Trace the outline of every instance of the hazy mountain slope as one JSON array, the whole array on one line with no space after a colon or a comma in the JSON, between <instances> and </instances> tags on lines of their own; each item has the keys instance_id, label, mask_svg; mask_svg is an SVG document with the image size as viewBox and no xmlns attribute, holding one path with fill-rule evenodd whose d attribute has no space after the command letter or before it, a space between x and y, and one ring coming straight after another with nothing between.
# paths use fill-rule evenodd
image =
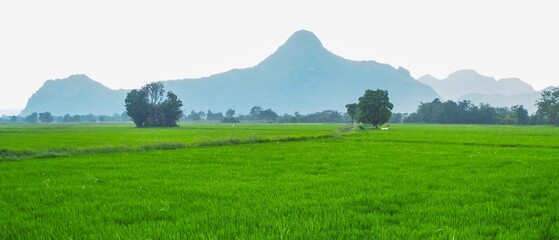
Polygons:
<instances>
[{"instance_id":1,"label":"hazy mountain slope","mask_svg":"<svg viewBox=\"0 0 559 240\"><path fill-rule=\"evenodd\" d=\"M113 90L106 87L98 82L94 81L85 75L73 75L66 78L46 81L41 88L34 93L29 100L25 108L20 114L24 116L36 112L43 112L50 111L53 115L76 114L106 114L121 113L125 110L124 105L124 101L127 91L125 90Z\"/></svg>"},{"instance_id":2,"label":"hazy mountain slope","mask_svg":"<svg viewBox=\"0 0 559 240\"><path fill-rule=\"evenodd\" d=\"M467 94L498 95L506 95L527 94L534 93L535 91L532 86L524 82L517 78L511 78L496 80L495 78L484 76L473 70L460 70L451 74L446 78L441 80L437 79L430 75L425 75L417 80L430 86L445 100L456 100Z\"/></svg>"},{"instance_id":3,"label":"hazy mountain slope","mask_svg":"<svg viewBox=\"0 0 559 240\"><path fill-rule=\"evenodd\" d=\"M403 112L414 112L420 102L431 101L439 96L434 90L412 78L407 70L401 68L395 69L389 65L371 61L351 61L333 54L324 48L318 38L309 31L302 30L295 33L273 54L254 67L245 69L237 69L203 78L164 81L166 88L177 94L182 101L186 110L199 110L225 111L229 108L233 108L239 113L247 113L253 105L259 105L265 108L271 108L280 114L296 112L307 113L325 110L336 110L345 111L345 104L356 102L366 89L385 89L389 91L389 96L394 105L394 111ZM56 115L67 114L110 114L124 112L124 100L127 92L123 90L116 91L111 90L83 75L75 75L66 79L52 80L46 82L30 99L22 114L26 115L35 111L39 112L48 111Z\"/></svg>"},{"instance_id":4,"label":"hazy mountain slope","mask_svg":"<svg viewBox=\"0 0 559 240\"><path fill-rule=\"evenodd\" d=\"M461 97L457 100L469 100L477 104L482 103L486 103L496 107L510 107L516 105L522 105L531 113L536 112L537 108L535 105L536 101L541 98L541 93L545 90L550 90L555 87L549 87L541 91L537 91L530 93L509 95L491 94L481 94L477 93L473 94L467 94Z\"/></svg>"},{"instance_id":5,"label":"hazy mountain slope","mask_svg":"<svg viewBox=\"0 0 559 240\"><path fill-rule=\"evenodd\" d=\"M348 103L357 102L358 97L362 95L366 89L385 89L389 91L389 96L395 106L394 111L410 112L415 111L420 101L430 101L438 96L431 88L418 82L410 76L409 72L403 68L395 69L389 65L378 63L374 61L353 61L342 58L333 54L324 48L319 40L313 33L303 30L295 33L276 52L254 67L246 69L234 70L204 78L169 81L164 82L167 87L178 95L184 102L187 109L205 110L209 109L221 111L232 108L245 113L254 105L258 105L275 110L280 113L292 112L297 111L306 113L329 109L345 111L344 105Z\"/></svg>"},{"instance_id":6,"label":"hazy mountain slope","mask_svg":"<svg viewBox=\"0 0 559 240\"><path fill-rule=\"evenodd\" d=\"M475 93L471 94L467 94L461 97L457 100L469 100L476 104L485 103L495 107L510 107L516 105L523 105L530 113L534 113L537 109L535 105L536 100L541 96L540 92L536 92L532 93L522 94L507 95L493 94L491 95Z\"/></svg>"}]
</instances>

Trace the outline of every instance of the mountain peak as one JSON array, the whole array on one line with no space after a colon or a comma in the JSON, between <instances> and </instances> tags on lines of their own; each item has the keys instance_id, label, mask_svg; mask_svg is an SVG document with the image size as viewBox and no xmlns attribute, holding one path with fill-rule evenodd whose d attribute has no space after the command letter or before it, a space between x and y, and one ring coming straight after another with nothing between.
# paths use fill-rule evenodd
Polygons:
<instances>
[{"instance_id":1,"label":"mountain peak","mask_svg":"<svg viewBox=\"0 0 559 240\"><path fill-rule=\"evenodd\" d=\"M321 48L323 47L321 42L315 34L310 31L306 30L299 30L291 35L291 36L286 42L283 46L289 46L309 48Z\"/></svg>"},{"instance_id":2,"label":"mountain peak","mask_svg":"<svg viewBox=\"0 0 559 240\"><path fill-rule=\"evenodd\" d=\"M324 48L321 42L315 34L307 30L299 30L291 35L285 43L278 48L276 52L264 60L260 65L269 66L285 66L289 68L294 67L300 67L302 66L307 67L325 59L330 59L338 57Z\"/></svg>"},{"instance_id":3,"label":"mountain peak","mask_svg":"<svg viewBox=\"0 0 559 240\"><path fill-rule=\"evenodd\" d=\"M483 75L476 71L472 69L461 69L463 70L458 70L448 75L447 79L462 78L477 78L481 77L486 78L490 78L488 77Z\"/></svg>"},{"instance_id":4,"label":"mountain peak","mask_svg":"<svg viewBox=\"0 0 559 240\"><path fill-rule=\"evenodd\" d=\"M106 88L102 84L93 80L86 75L84 74L74 74L65 78L48 80L43 84L43 87L52 88L52 87L57 88L66 88L70 86L77 86L86 85L90 87L101 87Z\"/></svg>"}]
</instances>

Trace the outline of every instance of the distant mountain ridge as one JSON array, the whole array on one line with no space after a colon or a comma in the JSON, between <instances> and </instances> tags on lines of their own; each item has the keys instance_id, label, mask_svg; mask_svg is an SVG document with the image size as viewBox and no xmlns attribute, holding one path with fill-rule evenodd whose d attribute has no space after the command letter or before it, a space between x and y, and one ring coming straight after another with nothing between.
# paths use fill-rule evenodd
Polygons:
<instances>
[{"instance_id":1,"label":"distant mountain ridge","mask_svg":"<svg viewBox=\"0 0 559 240\"><path fill-rule=\"evenodd\" d=\"M420 102L430 101L440 96L430 87L415 80L405 68L396 69L389 65L371 61L354 61L345 59L334 54L325 49L320 41L312 32L302 30L295 33L274 53L255 66L250 68L233 70L203 78L174 80L163 81L167 90L173 91L183 101L185 110L224 111L231 107L239 113L248 113L251 107L257 105L272 109L280 114L296 112L307 113L325 110L334 110L345 111L345 104L356 102L366 89L387 89L395 112L414 112ZM47 82L30 98L28 104L21 114L25 115L34 112L50 111L57 115L68 113L73 114L83 114L87 113L102 114L121 113L124 109L125 90L111 90L98 83L94 85L86 75L76 75L68 78Z\"/></svg>"},{"instance_id":2,"label":"distant mountain ridge","mask_svg":"<svg viewBox=\"0 0 559 240\"><path fill-rule=\"evenodd\" d=\"M535 92L532 86L517 78L508 78L497 80L495 78L482 75L475 71L470 69L465 70L459 70L450 74L447 78L439 80L430 75L426 75L419 78L418 81L430 86L445 100L456 100L464 95L476 93L479 94L492 94L509 95L533 93Z\"/></svg>"},{"instance_id":3,"label":"distant mountain ridge","mask_svg":"<svg viewBox=\"0 0 559 240\"><path fill-rule=\"evenodd\" d=\"M20 114L23 116L31 114L33 112L41 112L50 111L53 115L76 114L107 114L122 113L124 110L124 100L128 91L126 90L113 90L91 79L87 76L82 74L76 74L63 79L47 80L40 89L31 96L25 108Z\"/></svg>"},{"instance_id":4,"label":"distant mountain ridge","mask_svg":"<svg viewBox=\"0 0 559 240\"><path fill-rule=\"evenodd\" d=\"M456 101L469 100L476 104L485 103L495 107L510 107L516 105L523 105L530 113L534 113L537 109L535 103L541 96L541 91L535 91L531 85L517 78L506 78L498 80L492 77L484 76L473 70L460 70L452 73L445 79L438 79L430 75L426 75L419 78L418 81L430 86L441 96L442 100L451 100Z\"/></svg>"},{"instance_id":5,"label":"distant mountain ridge","mask_svg":"<svg viewBox=\"0 0 559 240\"><path fill-rule=\"evenodd\" d=\"M462 96L457 100L469 100L477 104L482 103L486 103L498 107L508 107L516 105L523 105L527 109L530 114L537 111L536 101L540 99L543 91L548 90L552 90L555 86L551 86L539 91L535 91L531 93L515 94L511 95L491 94L481 94L477 93L467 94Z\"/></svg>"}]
</instances>

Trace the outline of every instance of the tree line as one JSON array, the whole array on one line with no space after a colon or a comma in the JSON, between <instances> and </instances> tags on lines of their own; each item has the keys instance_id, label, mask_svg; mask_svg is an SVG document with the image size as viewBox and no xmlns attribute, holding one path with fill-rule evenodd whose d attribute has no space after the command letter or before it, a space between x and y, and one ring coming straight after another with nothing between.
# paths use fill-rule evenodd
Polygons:
<instances>
[{"instance_id":1,"label":"tree line","mask_svg":"<svg viewBox=\"0 0 559 240\"><path fill-rule=\"evenodd\" d=\"M449 100L442 102L438 98L428 103L421 103L416 112L409 114L398 113L393 115L390 122L419 123L459 124L484 124L523 125L529 124L534 125L552 124L558 127L559 123L559 88L543 91L540 99L536 101L535 105L539 107L535 113L529 115L527 110L522 105L518 105L510 107L493 107L488 104L484 104L474 105L471 101L467 100L456 102Z\"/></svg>"},{"instance_id":2,"label":"tree line","mask_svg":"<svg viewBox=\"0 0 559 240\"><path fill-rule=\"evenodd\" d=\"M401 119L396 118L394 121L399 120L408 123L428 123L451 124L512 124L525 125L530 123L530 117L526 109L521 105L510 107L493 107L488 104L483 104L475 105L470 101L466 100L458 102L450 100L443 102L437 98L428 103L421 103L416 112L409 115Z\"/></svg>"},{"instance_id":3,"label":"tree line","mask_svg":"<svg viewBox=\"0 0 559 240\"><path fill-rule=\"evenodd\" d=\"M232 109L227 110L225 114L221 112L213 112L209 109L207 112L201 111L191 111L189 115L184 116L183 121L204 122L226 122L230 123L237 122L258 122L281 123L342 123L349 122L349 116L345 113L334 110L327 110L320 112L306 114L302 114L296 111L293 115L287 113L279 116L276 112L269 108L265 109L260 106L253 106L248 114L236 114L236 110Z\"/></svg>"},{"instance_id":4,"label":"tree line","mask_svg":"<svg viewBox=\"0 0 559 240\"><path fill-rule=\"evenodd\" d=\"M253 106L248 114L236 114L235 109L228 109L225 113L208 111L192 111L186 116L181 109L182 103L173 92L165 92L162 82L154 82L129 92L125 100L125 106L127 111L121 114L105 115L75 115L53 116L50 112L34 113L24 117L14 116L0 116L0 122L7 123L16 123L20 122L33 123L70 122L107 122L132 121L139 127L177 126L178 120L199 122L203 121L232 123L243 121L271 122L284 123L337 123L358 122L368 124L377 127L387 122L396 123L429 123L452 124L516 124L520 125L533 124L551 124L559 126L559 88L543 91L541 97L536 103L538 109L536 113L529 115L527 110L521 105L509 107L493 107L488 104L482 104L476 105L467 100L457 102L450 100L444 102L437 98L427 103L420 103L416 112L410 114L404 113L391 113L393 106L390 102L386 90L366 90L364 95L360 97L358 103L346 104L347 113L330 110L308 114L299 113L279 115L270 108L265 109L260 106Z\"/></svg>"},{"instance_id":5,"label":"tree line","mask_svg":"<svg viewBox=\"0 0 559 240\"><path fill-rule=\"evenodd\" d=\"M5 116L0 117L0 123L73 123L86 122L90 123L99 122L125 122L130 121L130 118L125 111L121 114L105 115L83 114L82 115L76 114L73 115L67 114L61 116L53 115L49 112L42 112L40 113L34 112L24 117L18 116Z\"/></svg>"}]
</instances>

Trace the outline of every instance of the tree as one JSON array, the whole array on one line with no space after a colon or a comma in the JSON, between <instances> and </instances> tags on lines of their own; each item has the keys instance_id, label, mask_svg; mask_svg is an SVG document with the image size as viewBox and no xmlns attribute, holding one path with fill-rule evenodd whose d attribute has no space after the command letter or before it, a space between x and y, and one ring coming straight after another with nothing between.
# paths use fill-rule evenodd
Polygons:
<instances>
[{"instance_id":1,"label":"tree","mask_svg":"<svg viewBox=\"0 0 559 240\"><path fill-rule=\"evenodd\" d=\"M88 115L83 115L81 116L81 120L84 122L95 122L97 121L97 117L95 115L91 114L86 114Z\"/></svg>"},{"instance_id":2,"label":"tree","mask_svg":"<svg viewBox=\"0 0 559 240\"><path fill-rule=\"evenodd\" d=\"M164 99L165 93L164 85L160 82L154 82L145 85L140 89L135 89L129 92L125 100L125 105L127 113L132 119L137 127L172 127L177 126L177 123L184 112L179 108L183 107L182 102L174 93L170 92L166 93L166 99Z\"/></svg>"},{"instance_id":3,"label":"tree","mask_svg":"<svg viewBox=\"0 0 559 240\"><path fill-rule=\"evenodd\" d=\"M235 110L233 109L228 109L226 112L226 117L229 118L233 118L235 114Z\"/></svg>"},{"instance_id":4,"label":"tree","mask_svg":"<svg viewBox=\"0 0 559 240\"><path fill-rule=\"evenodd\" d=\"M149 83L142 87L142 90L146 92L147 94L147 100L150 105L155 106L160 104L163 100L165 92L163 83L159 82L151 82L153 83Z\"/></svg>"},{"instance_id":5,"label":"tree","mask_svg":"<svg viewBox=\"0 0 559 240\"><path fill-rule=\"evenodd\" d=\"M404 114L400 113L393 113L389 121L391 123L401 123L404 117Z\"/></svg>"},{"instance_id":6,"label":"tree","mask_svg":"<svg viewBox=\"0 0 559 240\"><path fill-rule=\"evenodd\" d=\"M25 117L25 121L28 123L37 123L39 119L38 116L39 115L35 112L33 112L33 113Z\"/></svg>"},{"instance_id":7,"label":"tree","mask_svg":"<svg viewBox=\"0 0 559 240\"><path fill-rule=\"evenodd\" d=\"M81 122L81 118L80 115L76 115L72 116L71 122Z\"/></svg>"},{"instance_id":8,"label":"tree","mask_svg":"<svg viewBox=\"0 0 559 240\"><path fill-rule=\"evenodd\" d=\"M297 123L298 121L298 119L294 116L286 113L285 115L284 113L284 115L280 117L279 116L277 121L280 123Z\"/></svg>"},{"instance_id":9,"label":"tree","mask_svg":"<svg viewBox=\"0 0 559 240\"><path fill-rule=\"evenodd\" d=\"M496 112L494 108L487 104L482 104L484 103L480 104L478 117L478 123L487 124L495 124L496 122Z\"/></svg>"},{"instance_id":10,"label":"tree","mask_svg":"<svg viewBox=\"0 0 559 240\"><path fill-rule=\"evenodd\" d=\"M170 90L167 94L167 99L161 103L161 111L163 115L163 126L168 126L172 127L177 126L177 123L182 115L184 111L180 110L183 105L181 100L177 99L179 98L172 92Z\"/></svg>"},{"instance_id":11,"label":"tree","mask_svg":"<svg viewBox=\"0 0 559 240\"><path fill-rule=\"evenodd\" d=\"M542 115L546 118L548 122L556 126L559 126L559 88L555 88L551 90L547 90L543 91L541 97L536 103L538 107L537 113Z\"/></svg>"},{"instance_id":12,"label":"tree","mask_svg":"<svg viewBox=\"0 0 559 240\"><path fill-rule=\"evenodd\" d=\"M206 115L206 120L211 121L221 121L223 118L223 114L220 112L214 113L210 110L209 109Z\"/></svg>"},{"instance_id":13,"label":"tree","mask_svg":"<svg viewBox=\"0 0 559 240\"><path fill-rule=\"evenodd\" d=\"M376 128L385 123L388 122L391 116L391 111L393 108L393 104L389 102L388 91L379 89L375 91L371 90L366 90L364 95L360 97L357 106L357 116L359 122L372 125Z\"/></svg>"},{"instance_id":14,"label":"tree","mask_svg":"<svg viewBox=\"0 0 559 240\"><path fill-rule=\"evenodd\" d=\"M201 122L201 117L199 113L193 110L192 110L188 116L186 117L193 121L199 122L200 120Z\"/></svg>"},{"instance_id":15,"label":"tree","mask_svg":"<svg viewBox=\"0 0 559 240\"><path fill-rule=\"evenodd\" d=\"M259 119L265 120L268 121L276 121L279 116L273 110L269 109L262 111L259 114Z\"/></svg>"},{"instance_id":16,"label":"tree","mask_svg":"<svg viewBox=\"0 0 559 240\"><path fill-rule=\"evenodd\" d=\"M65 114L63 117L63 122L72 122L72 116L69 114Z\"/></svg>"},{"instance_id":17,"label":"tree","mask_svg":"<svg viewBox=\"0 0 559 240\"><path fill-rule=\"evenodd\" d=\"M354 124L354 120L357 114L357 105L356 103L352 103L350 104L346 104L345 107L347 108L347 112L349 115L351 119L351 123L352 125Z\"/></svg>"},{"instance_id":18,"label":"tree","mask_svg":"<svg viewBox=\"0 0 559 240\"><path fill-rule=\"evenodd\" d=\"M124 112L120 114L120 120L126 122L131 120L131 118L125 110Z\"/></svg>"},{"instance_id":19,"label":"tree","mask_svg":"<svg viewBox=\"0 0 559 240\"><path fill-rule=\"evenodd\" d=\"M253 107L252 107L249 114L250 114L252 120L260 120L262 109L263 108L259 106L255 106Z\"/></svg>"},{"instance_id":20,"label":"tree","mask_svg":"<svg viewBox=\"0 0 559 240\"><path fill-rule=\"evenodd\" d=\"M142 89L134 89L128 93L125 102L126 111L133 121L137 127L142 127L146 124L149 113L149 105L147 97L147 92Z\"/></svg>"},{"instance_id":21,"label":"tree","mask_svg":"<svg viewBox=\"0 0 559 240\"><path fill-rule=\"evenodd\" d=\"M517 124L521 125L525 125L529 123L530 119L528 112L522 105L519 105L511 107L511 111L513 114Z\"/></svg>"},{"instance_id":22,"label":"tree","mask_svg":"<svg viewBox=\"0 0 559 240\"><path fill-rule=\"evenodd\" d=\"M240 122L239 119L235 118L235 110L231 109L228 109L226 113L226 117L221 120L224 123L236 123Z\"/></svg>"},{"instance_id":23,"label":"tree","mask_svg":"<svg viewBox=\"0 0 559 240\"><path fill-rule=\"evenodd\" d=\"M201 120L206 120L206 113L202 111L199 111L198 114L200 116Z\"/></svg>"},{"instance_id":24,"label":"tree","mask_svg":"<svg viewBox=\"0 0 559 240\"><path fill-rule=\"evenodd\" d=\"M54 121L54 119L51 113L49 112L45 112L43 113L39 113L39 118L40 122L45 123L50 123Z\"/></svg>"}]
</instances>

